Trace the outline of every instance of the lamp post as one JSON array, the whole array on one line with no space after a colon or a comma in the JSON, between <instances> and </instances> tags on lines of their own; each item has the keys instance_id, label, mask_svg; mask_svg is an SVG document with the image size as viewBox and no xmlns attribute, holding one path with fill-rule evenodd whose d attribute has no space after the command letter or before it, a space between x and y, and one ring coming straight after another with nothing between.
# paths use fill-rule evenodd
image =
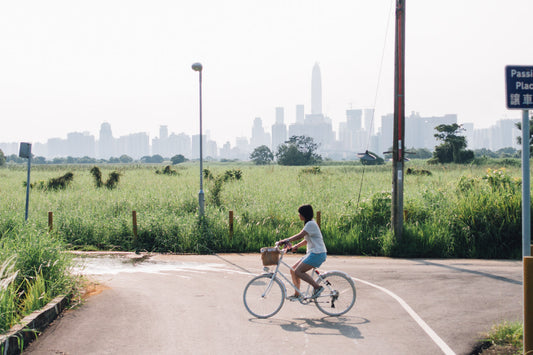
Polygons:
<instances>
[{"instance_id":1,"label":"lamp post","mask_svg":"<svg viewBox=\"0 0 533 355\"><path fill-rule=\"evenodd\" d=\"M200 165L200 180L199 203L199 215L202 216L204 215L204 204L205 198L204 200L203 181L203 155L202 144L203 146L202 137L202 71L203 67L201 63L195 63L191 65L193 70L199 72L199 129L200 133L199 140Z\"/></svg>"}]
</instances>

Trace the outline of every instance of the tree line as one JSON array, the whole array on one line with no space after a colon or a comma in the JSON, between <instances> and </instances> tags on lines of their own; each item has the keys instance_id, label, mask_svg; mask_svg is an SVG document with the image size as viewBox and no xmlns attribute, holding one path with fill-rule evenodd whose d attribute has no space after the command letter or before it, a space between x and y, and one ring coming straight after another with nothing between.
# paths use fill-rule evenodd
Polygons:
<instances>
[{"instance_id":1,"label":"tree line","mask_svg":"<svg viewBox=\"0 0 533 355\"><path fill-rule=\"evenodd\" d=\"M465 164L473 162L476 157L497 158L520 158L520 152L512 148L506 148L493 152L487 149L483 149L474 151L466 149L467 145L466 137L461 134L465 129L459 124L454 123L450 125L443 124L436 127L434 137L440 142L432 153L427 149L407 149L408 159L427 159L429 164L441 164L450 163ZM264 165L276 162L280 165L319 165L324 160L317 152L319 145L311 137L303 136L293 136L279 146L275 152L265 145L255 148L250 155L250 160L258 165ZM48 160L40 155L32 158L32 164L100 164L104 163L116 164L121 163L125 164L136 162L133 158L126 155L118 157L112 157L106 160L87 157L58 157ZM152 156L143 156L137 162L141 163L160 164L169 159L174 165L189 161L183 155L179 154L167 159L157 154ZM367 151L358 155L362 164L369 165L377 165L384 164L385 160L376 153ZM24 163L26 160L14 154L7 156L0 149L0 166L9 163ZM530 152L533 152L533 119L530 119ZM517 128L521 131L521 123L516 123ZM384 154L385 159L390 159L390 154ZM519 136L516 141L521 145L521 137Z\"/></svg>"}]
</instances>

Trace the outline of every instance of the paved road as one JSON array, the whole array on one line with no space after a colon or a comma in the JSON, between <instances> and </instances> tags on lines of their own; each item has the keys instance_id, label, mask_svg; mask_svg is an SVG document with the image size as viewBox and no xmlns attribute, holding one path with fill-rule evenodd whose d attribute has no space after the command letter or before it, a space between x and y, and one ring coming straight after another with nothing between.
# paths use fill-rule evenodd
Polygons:
<instances>
[{"instance_id":1,"label":"paved road","mask_svg":"<svg viewBox=\"0 0 533 355\"><path fill-rule=\"evenodd\" d=\"M99 283L101 292L90 297L78 308L68 311L38 338L25 352L29 354L299 354L326 354L345 353L368 354L433 354L446 353L469 354L477 340L492 324L505 320L519 320L522 316L522 265L520 261L399 259L329 256L322 270L343 270L355 278L357 290L357 305L345 315L338 318L326 317L313 305L304 306L294 302L287 302L279 313L270 319L260 320L249 316L242 303L242 290L253 274L262 273L259 254L224 254L216 256L176 256L154 255L139 262L132 262L134 255L86 259L85 273ZM295 261L297 256L287 256Z\"/></svg>"}]
</instances>

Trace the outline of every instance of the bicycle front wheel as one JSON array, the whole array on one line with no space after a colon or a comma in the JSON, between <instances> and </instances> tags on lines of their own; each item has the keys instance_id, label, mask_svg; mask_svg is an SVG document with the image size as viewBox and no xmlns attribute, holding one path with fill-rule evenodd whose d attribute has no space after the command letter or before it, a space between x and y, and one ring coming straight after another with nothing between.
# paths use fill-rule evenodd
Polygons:
<instances>
[{"instance_id":1,"label":"bicycle front wheel","mask_svg":"<svg viewBox=\"0 0 533 355\"><path fill-rule=\"evenodd\" d=\"M330 272L324 273L318 281L320 285L324 287L324 290L321 294L315 301L316 307L322 312L331 316L339 316L344 314L350 310L354 306L356 298L356 289L353 280L343 272L335 271Z\"/></svg>"},{"instance_id":2,"label":"bicycle front wheel","mask_svg":"<svg viewBox=\"0 0 533 355\"><path fill-rule=\"evenodd\" d=\"M252 279L245 288L243 295L244 304L249 313L258 318L267 318L276 314L281 308L285 299L285 289L280 280L276 278L272 278L272 274L263 274Z\"/></svg>"}]
</instances>

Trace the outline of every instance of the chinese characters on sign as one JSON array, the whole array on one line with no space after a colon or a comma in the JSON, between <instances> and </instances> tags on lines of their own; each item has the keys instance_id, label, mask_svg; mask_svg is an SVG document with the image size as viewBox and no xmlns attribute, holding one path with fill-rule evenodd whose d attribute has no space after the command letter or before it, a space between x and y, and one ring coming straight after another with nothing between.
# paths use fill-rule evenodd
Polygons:
<instances>
[{"instance_id":1,"label":"chinese characters on sign","mask_svg":"<svg viewBox=\"0 0 533 355\"><path fill-rule=\"evenodd\" d=\"M529 109L533 109L533 66L506 66L505 70L506 74L506 96L507 108L512 109L521 109L525 110Z\"/></svg>"}]
</instances>

